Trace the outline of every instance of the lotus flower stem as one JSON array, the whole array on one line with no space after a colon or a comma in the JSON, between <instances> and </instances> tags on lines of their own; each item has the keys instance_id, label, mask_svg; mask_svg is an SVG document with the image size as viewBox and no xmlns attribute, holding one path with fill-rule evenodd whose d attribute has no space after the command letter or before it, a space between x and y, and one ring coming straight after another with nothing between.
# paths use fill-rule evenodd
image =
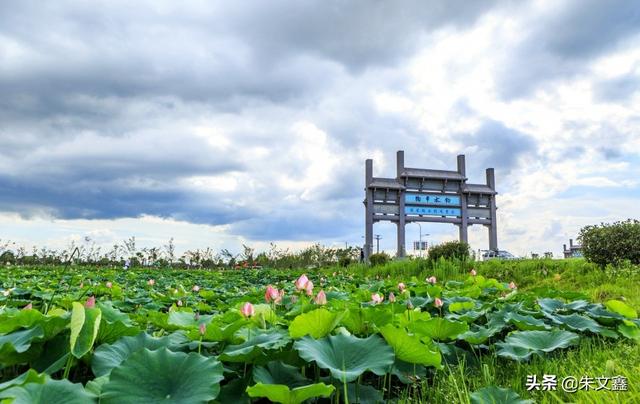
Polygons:
<instances>
[{"instance_id":1,"label":"lotus flower stem","mask_svg":"<svg viewBox=\"0 0 640 404\"><path fill-rule=\"evenodd\" d=\"M73 355L69 352L63 376L64 379L68 379L69 374L70 372L71 366L73 359Z\"/></svg>"}]
</instances>

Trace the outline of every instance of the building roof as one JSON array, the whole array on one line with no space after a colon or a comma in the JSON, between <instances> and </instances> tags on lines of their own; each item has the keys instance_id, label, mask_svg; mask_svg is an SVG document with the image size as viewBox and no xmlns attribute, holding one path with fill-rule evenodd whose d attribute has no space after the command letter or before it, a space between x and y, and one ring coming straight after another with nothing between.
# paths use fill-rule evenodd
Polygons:
<instances>
[{"instance_id":1,"label":"building roof","mask_svg":"<svg viewBox=\"0 0 640 404\"><path fill-rule=\"evenodd\" d=\"M485 184L473 184L465 183L462 188L462 192L467 193L473 193L486 194L491 195L496 194L498 193Z\"/></svg>"},{"instance_id":2,"label":"building roof","mask_svg":"<svg viewBox=\"0 0 640 404\"><path fill-rule=\"evenodd\" d=\"M375 176L369 186L371 188L397 189L406 189L403 185L397 182L396 179L386 178L377 178Z\"/></svg>"},{"instance_id":3,"label":"building roof","mask_svg":"<svg viewBox=\"0 0 640 404\"><path fill-rule=\"evenodd\" d=\"M446 179L464 181L467 179L462 175L456 171L426 169L404 168L404 170L401 174L401 177L416 177L420 178L441 179Z\"/></svg>"}]
</instances>

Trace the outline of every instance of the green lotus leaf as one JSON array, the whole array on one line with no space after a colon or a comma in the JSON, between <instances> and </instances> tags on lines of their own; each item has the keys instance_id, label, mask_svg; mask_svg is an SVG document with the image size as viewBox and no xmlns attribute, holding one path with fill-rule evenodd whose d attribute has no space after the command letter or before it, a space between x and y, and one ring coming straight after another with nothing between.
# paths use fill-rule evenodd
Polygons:
<instances>
[{"instance_id":1,"label":"green lotus leaf","mask_svg":"<svg viewBox=\"0 0 640 404\"><path fill-rule=\"evenodd\" d=\"M396 314L394 317L396 322L402 327L407 327L415 321L428 320L432 317L428 311L421 311L418 309L414 309L412 310L406 310L402 313Z\"/></svg>"},{"instance_id":2,"label":"green lotus leaf","mask_svg":"<svg viewBox=\"0 0 640 404\"><path fill-rule=\"evenodd\" d=\"M520 331L512 333L505 339L504 343L495 344L501 348L497 355L511 357L515 354L516 356L524 358L526 350L539 354L543 352L547 353L557 349L564 348L577 343L580 337L576 334L572 332L561 330L554 330L550 331Z\"/></svg>"},{"instance_id":3,"label":"green lotus leaf","mask_svg":"<svg viewBox=\"0 0 640 404\"><path fill-rule=\"evenodd\" d=\"M623 302L618 300L610 300L605 303L606 308L612 312L617 313L627 318L634 319L638 317L637 311Z\"/></svg>"},{"instance_id":4,"label":"green lotus leaf","mask_svg":"<svg viewBox=\"0 0 640 404\"><path fill-rule=\"evenodd\" d=\"M252 362L257 358L265 355L265 351L281 349L289 343L290 339L286 331L278 329L272 329L267 332L260 332L254 331L251 338L241 344L235 345L230 345L226 347L220 356L220 360L228 362Z\"/></svg>"},{"instance_id":5,"label":"green lotus leaf","mask_svg":"<svg viewBox=\"0 0 640 404\"><path fill-rule=\"evenodd\" d=\"M1 391L17 386L22 386L29 383L45 383L46 379L46 375L40 375L36 370L30 369L13 379L2 383L0 383L0 391Z\"/></svg>"},{"instance_id":6,"label":"green lotus leaf","mask_svg":"<svg viewBox=\"0 0 640 404\"><path fill-rule=\"evenodd\" d=\"M160 338L153 337L148 334L143 332L135 336L129 336L121 338L113 344L104 344L97 347L93 355L91 363L92 371L96 377L107 375L111 372L111 370L117 367L134 353L143 349L156 350L162 348L168 348L173 350L177 350L176 339L167 336Z\"/></svg>"},{"instance_id":7,"label":"green lotus leaf","mask_svg":"<svg viewBox=\"0 0 640 404\"><path fill-rule=\"evenodd\" d=\"M367 338L360 338L350 335L339 334L334 336L330 336L317 340L307 336L295 342L294 347L298 352L301 358L308 362L315 361L320 368L329 370L334 379L344 382L350 382L368 370L378 375L384 375L394 362L393 350L378 335L373 335Z\"/></svg>"},{"instance_id":8,"label":"green lotus leaf","mask_svg":"<svg viewBox=\"0 0 640 404\"><path fill-rule=\"evenodd\" d=\"M629 339L632 339L640 342L640 328L636 325L630 322L626 321L618 326L618 331L624 336Z\"/></svg>"},{"instance_id":9,"label":"green lotus leaf","mask_svg":"<svg viewBox=\"0 0 640 404\"><path fill-rule=\"evenodd\" d=\"M105 384L109 381L109 375L104 375L106 376L101 376L87 382L85 386L85 390L90 393L98 397L101 395L102 389Z\"/></svg>"},{"instance_id":10,"label":"green lotus leaf","mask_svg":"<svg viewBox=\"0 0 640 404\"><path fill-rule=\"evenodd\" d=\"M113 307L113 303L110 301L97 301L96 305L101 311L102 315L102 319L110 323L121 322L126 325L131 325L131 320L128 315Z\"/></svg>"},{"instance_id":11,"label":"green lotus leaf","mask_svg":"<svg viewBox=\"0 0 640 404\"><path fill-rule=\"evenodd\" d=\"M139 327L127 324L120 321L111 322L107 321L103 317L101 321L95 343L97 344L112 343L125 336L137 336L141 331Z\"/></svg>"},{"instance_id":12,"label":"green lotus leaf","mask_svg":"<svg viewBox=\"0 0 640 404\"><path fill-rule=\"evenodd\" d=\"M470 399L472 404L527 404L532 403L535 401L521 399L519 395L514 391L510 389L493 386L487 386L470 394Z\"/></svg>"},{"instance_id":13,"label":"green lotus leaf","mask_svg":"<svg viewBox=\"0 0 640 404\"><path fill-rule=\"evenodd\" d=\"M86 308L81 304L77 302L73 302L70 326L71 331L70 338L70 349L73 356L80 358L91 350L98 334L101 318L101 310L97 308Z\"/></svg>"},{"instance_id":14,"label":"green lotus leaf","mask_svg":"<svg viewBox=\"0 0 640 404\"><path fill-rule=\"evenodd\" d=\"M198 328L200 324L208 324L211 322L213 315L199 315L197 319L195 313L191 312L183 311L173 311L169 313L167 322L171 325L182 328Z\"/></svg>"},{"instance_id":15,"label":"green lotus leaf","mask_svg":"<svg viewBox=\"0 0 640 404\"><path fill-rule=\"evenodd\" d=\"M258 366L254 368L252 373L253 379L256 383L269 384L282 384L292 388L303 386L309 384L309 380L302 375L297 367L291 366L278 361L273 361L264 366Z\"/></svg>"},{"instance_id":16,"label":"green lotus leaf","mask_svg":"<svg viewBox=\"0 0 640 404\"><path fill-rule=\"evenodd\" d=\"M462 311L469 310L473 309L475 307L475 303L471 301L457 301L459 302L454 302L449 304L448 308L450 312L454 313Z\"/></svg>"},{"instance_id":17,"label":"green lotus leaf","mask_svg":"<svg viewBox=\"0 0 640 404\"><path fill-rule=\"evenodd\" d=\"M220 392L217 398L213 403L222 403L245 404L250 404L252 400L251 399L246 392L247 386L248 388L247 380L241 378L237 378L221 386Z\"/></svg>"},{"instance_id":18,"label":"green lotus leaf","mask_svg":"<svg viewBox=\"0 0 640 404\"><path fill-rule=\"evenodd\" d=\"M432 351L432 347L421 342L420 337L414 335L410 335L402 329L396 328L391 325L387 325L379 329L387 343L393 348L397 358L403 361L411 363L420 364L428 366L434 366L438 368L441 366L441 353L436 349Z\"/></svg>"},{"instance_id":19,"label":"green lotus leaf","mask_svg":"<svg viewBox=\"0 0 640 404\"><path fill-rule=\"evenodd\" d=\"M22 328L30 328L45 321L45 316L37 310L20 310L11 308L0 312L0 334L7 334Z\"/></svg>"},{"instance_id":20,"label":"green lotus leaf","mask_svg":"<svg viewBox=\"0 0 640 404\"><path fill-rule=\"evenodd\" d=\"M336 388L333 386L320 383L299 387L292 389L285 385L277 384L265 384L259 383L246 389L247 392L250 397L264 397L268 399L272 402L287 404L298 404L315 397L329 397Z\"/></svg>"},{"instance_id":21,"label":"green lotus leaf","mask_svg":"<svg viewBox=\"0 0 640 404\"><path fill-rule=\"evenodd\" d=\"M602 305L598 304L594 304L587 309L585 313L600 323L607 325L612 325L621 320L625 318L622 315L606 310Z\"/></svg>"},{"instance_id":22,"label":"green lotus leaf","mask_svg":"<svg viewBox=\"0 0 640 404\"><path fill-rule=\"evenodd\" d=\"M262 326L263 321L270 324L274 324L278 321L277 315L270 305L266 304L257 304L253 306L255 313L253 317L249 320L258 326Z\"/></svg>"},{"instance_id":23,"label":"green lotus leaf","mask_svg":"<svg viewBox=\"0 0 640 404\"><path fill-rule=\"evenodd\" d=\"M416 321L409 326L411 331L422 336L427 336L433 339L442 341L455 339L460 335L469 330L468 324L463 322L455 321L438 317L423 321Z\"/></svg>"},{"instance_id":24,"label":"green lotus leaf","mask_svg":"<svg viewBox=\"0 0 640 404\"><path fill-rule=\"evenodd\" d=\"M208 358L196 353L173 352L164 347L154 351L143 349L134 353L119 366L111 371L108 382L102 386L101 403L106 404L114 403L131 404L158 402L189 403L204 403L214 399L218 395L220 388L219 383L223 378L223 369L221 363L213 358Z\"/></svg>"},{"instance_id":25,"label":"green lotus leaf","mask_svg":"<svg viewBox=\"0 0 640 404\"><path fill-rule=\"evenodd\" d=\"M481 310L477 311L473 310L469 310L459 314L451 314L447 315L447 318L460 321L463 321L467 323L471 323L476 320L482 316L486 314L486 310Z\"/></svg>"},{"instance_id":26,"label":"green lotus leaf","mask_svg":"<svg viewBox=\"0 0 640 404\"><path fill-rule=\"evenodd\" d=\"M0 399L12 399L11 404L82 404L95 403L95 397L86 391L81 384L76 384L72 383L67 380L48 380L44 383L28 383L23 386L13 387L0 393Z\"/></svg>"},{"instance_id":27,"label":"green lotus leaf","mask_svg":"<svg viewBox=\"0 0 640 404\"><path fill-rule=\"evenodd\" d=\"M385 305L381 305L377 306L372 306L361 308L351 308L346 314L341 321L347 328L351 332L355 334L368 334L374 331L375 326L379 327L392 322L393 320L393 314L389 308Z\"/></svg>"},{"instance_id":28,"label":"green lotus leaf","mask_svg":"<svg viewBox=\"0 0 640 404\"><path fill-rule=\"evenodd\" d=\"M44 331L40 325L31 328L13 332L9 334L0 336L0 363L6 362L2 358L11 353L25 353L31 346L32 342L41 341L44 337Z\"/></svg>"},{"instance_id":29,"label":"green lotus leaf","mask_svg":"<svg viewBox=\"0 0 640 404\"><path fill-rule=\"evenodd\" d=\"M518 361L525 361L529 359L533 354L538 354L538 352L534 350L524 347L502 343L496 343L496 345L499 349L496 355Z\"/></svg>"},{"instance_id":30,"label":"green lotus leaf","mask_svg":"<svg viewBox=\"0 0 640 404\"><path fill-rule=\"evenodd\" d=\"M538 299L538 304L543 311L550 313L552 313L563 308L565 304L561 301L556 299L550 298L544 298L542 299Z\"/></svg>"},{"instance_id":31,"label":"green lotus leaf","mask_svg":"<svg viewBox=\"0 0 640 404\"><path fill-rule=\"evenodd\" d=\"M578 314L564 315L557 314L550 316L553 321L557 324L565 325L567 327L572 330L580 331L584 331L588 330L594 333L601 333L602 328L596 321L590 318Z\"/></svg>"},{"instance_id":32,"label":"green lotus leaf","mask_svg":"<svg viewBox=\"0 0 640 404\"><path fill-rule=\"evenodd\" d=\"M345 313L333 313L321 308L296 316L289 326L289 334L292 338L297 339L309 334L316 339L324 337L334 329L341 320Z\"/></svg>"},{"instance_id":33,"label":"green lotus leaf","mask_svg":"<svg viewBox=\"0 0 640 404\"><path fill-rule=\"evenodd\" d=\"M474 345L482 344L483 343L497 333L501 331L504 327L486 327L474 326L473 328L463 334L461 334L458 338L466 341Z\"/></svg>"},{"instance_id":34,"label":"green lotus leaf","mask_svg":"<svg viewBox=\"0 0 640 404\"><path fill-rule=\"evenodd\" d=\"M530 315L522 315L516 312L508 313L505 319L508 323L514 324L518 329L527 331L528 330L547 330L551 328L549 325L545 324L545 322Z\"/></svg>"}]
</instances>

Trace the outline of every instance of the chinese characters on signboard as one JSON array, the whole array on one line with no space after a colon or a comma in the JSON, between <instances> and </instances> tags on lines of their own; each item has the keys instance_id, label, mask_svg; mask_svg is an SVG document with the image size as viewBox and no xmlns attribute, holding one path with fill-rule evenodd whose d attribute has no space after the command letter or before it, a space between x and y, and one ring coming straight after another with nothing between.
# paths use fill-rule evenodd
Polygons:
<instances>
[{"instance_id":1,"label":"chinese characters on signboard","mask_svg":"<svg viewBox=\"0 0 640 404\"><path fill-rule=\"evenodd\" d=\"M460 197L455 195L437 194L426 194L407 193L405 196L405 204L410 205L423 205L446 206L460 206Z\"/></svg>"},{"instance_id":2,"label":"chinese characters on signboard","mask_svg":"<svg viewBox=\"0 0 640 404\"><path fill-rule=\"evenodd\" d=\"M405 206L405 214L410 215L418 215L441 216L454 216L458 217L461 216L461 210L458 208L445 208L425 207L421 207Z\"/></svg>"}]
</instances>

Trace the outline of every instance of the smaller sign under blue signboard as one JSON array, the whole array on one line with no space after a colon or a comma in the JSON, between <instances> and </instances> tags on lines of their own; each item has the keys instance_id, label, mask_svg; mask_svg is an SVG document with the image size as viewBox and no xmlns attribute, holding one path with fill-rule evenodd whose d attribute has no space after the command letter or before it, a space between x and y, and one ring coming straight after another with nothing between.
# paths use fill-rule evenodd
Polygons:
<instances>
[{"instance_id":1,"label":"smaller sign under blue signboard","mask_svg":"<svg viewBox=\"0 0 640 404\"><path fill-rule=\"evenodd\" d=\"M457 208L439 207L423 207L405 206L405 215L418 215L441 216L461 216L461 210Z\"/></svg>"},{"instance_id":2,"label":"smaller sign under blue signboard","mask_svg":"<svg viewBox=\"0 0 640 404\"><path fill-rule=\"evenodd\" d=\"M460 197L455 195L433 194L426 194L407 193L405 196L405 204L418 205L425 205L448 206L460 206Z\"/></svg>"}]
</instances>

